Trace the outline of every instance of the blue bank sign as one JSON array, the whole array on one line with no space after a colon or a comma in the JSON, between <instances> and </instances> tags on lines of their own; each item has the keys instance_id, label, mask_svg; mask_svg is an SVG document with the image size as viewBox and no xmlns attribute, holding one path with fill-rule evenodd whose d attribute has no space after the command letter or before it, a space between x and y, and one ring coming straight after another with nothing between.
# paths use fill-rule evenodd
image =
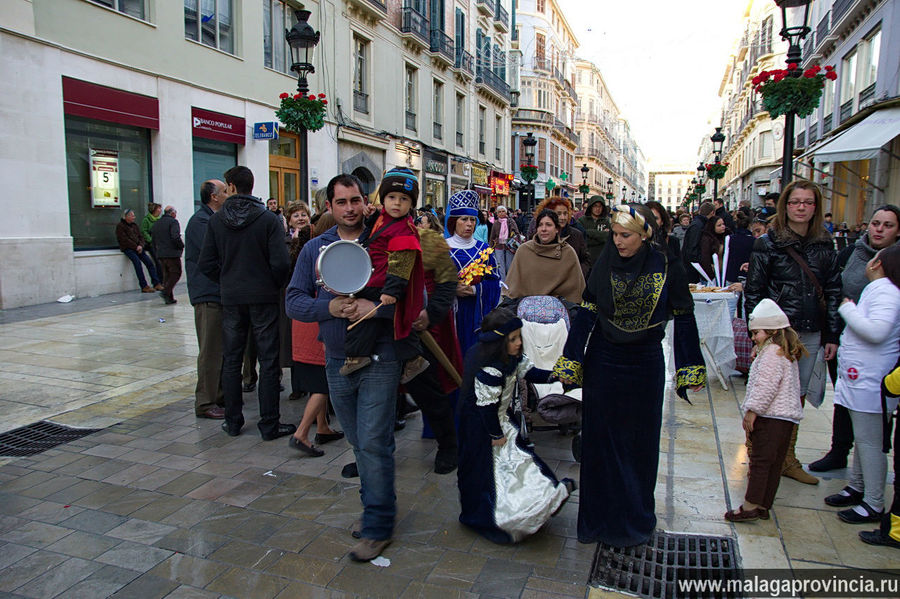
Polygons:
<instances>
[{"instance_id":1,"label":"blue bank sign","mask_svg":"<svg viewBox=\"0 0 900 599\"><path fill-rule=\"evenodd\" d=\"M278 122L259 122L254 124L253 131L253 139L278 139Z\"/></svg>"}]
</instances>

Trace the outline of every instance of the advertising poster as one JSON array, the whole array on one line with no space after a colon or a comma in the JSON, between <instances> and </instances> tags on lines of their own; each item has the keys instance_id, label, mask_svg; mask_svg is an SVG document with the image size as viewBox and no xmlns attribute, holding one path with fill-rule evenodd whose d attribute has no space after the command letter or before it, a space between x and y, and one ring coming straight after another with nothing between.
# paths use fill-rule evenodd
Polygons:
<instances>
[{"instance_id":1,"label":"advertising poster","mask_svg":"<svg viewBox=\"0 0 900 599\"><path fill-rule=\"evenodd\" d=\"M117 151L90 149L91 182L91 193L92 207L96 208L111 207L120 207L118 156Z\"/></svg>"}]
</instances>

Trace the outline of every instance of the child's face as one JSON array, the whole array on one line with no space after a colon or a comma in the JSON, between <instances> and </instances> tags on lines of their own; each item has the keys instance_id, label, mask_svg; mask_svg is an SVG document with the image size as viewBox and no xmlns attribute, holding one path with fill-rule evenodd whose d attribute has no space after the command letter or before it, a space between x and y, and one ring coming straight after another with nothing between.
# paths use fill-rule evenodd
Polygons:
<instances>
[{"instance_id":1,"label":"child's face","mask_svg":"<svg viewBox=\"0 0 900 599\"><path fill-rule=\"evenodd\" d=\"M761 346L768 338L769 336L766 331L761 329L757 329L752 331L751 337L754 342L757 346Z\"/></svg>"},{"instance_id":2,"label":"child's face","mask_svg":"<svg viewBox=\"0 0 900 599\"><path fill-rule=\"evenodd\" d=\"M410 197L404 194L397 192L390 192L382 200L385 210L391 217L396 219L404 217L409 213L412 203Z\"/></svg>"},{"instance_id":3,"label":"child's face","mask_svg":"<svg viewBox=\"0 0 900 599\"><path fill-rule=\"evenodd\" d=\"M522 349L521 329L517 329L509 334L507 338L507 351L510 356L517 357L521 355Z\"/></svg>"}]
</instances>

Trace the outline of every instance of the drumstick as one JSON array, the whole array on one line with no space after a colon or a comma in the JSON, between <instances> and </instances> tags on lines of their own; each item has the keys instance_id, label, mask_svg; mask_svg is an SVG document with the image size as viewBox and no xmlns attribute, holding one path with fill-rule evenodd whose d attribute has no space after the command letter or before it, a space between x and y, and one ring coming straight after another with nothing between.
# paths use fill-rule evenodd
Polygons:
<instances>
[{"instance_id":1,"label":"drumstick","mask_svg":"<svg viewBox=\"0 0 900 599\"><path fill-rule=\"evenodd\" d=\"M379 307L383 304L379 302L374 308L361 318L347 327L347 331L349 331L355 327L356 325L365 320L374 314Z\"/></svg>"}]
</instances>

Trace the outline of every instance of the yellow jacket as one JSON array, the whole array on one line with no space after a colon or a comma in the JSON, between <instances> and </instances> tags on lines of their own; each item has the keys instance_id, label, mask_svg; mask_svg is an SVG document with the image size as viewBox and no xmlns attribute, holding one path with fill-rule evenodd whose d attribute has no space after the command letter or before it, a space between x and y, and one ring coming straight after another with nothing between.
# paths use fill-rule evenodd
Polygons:
<instances>
[{"instance_id":1,"label":"yellow jacket","mask_svg":"<svg viewBox=\"0 0 900 599\"><path fill-rule=\"evenodd\" d=\"M898 367L884 377L883 382L884 388L889 395L896 396L900 395L900 367Z\"/></svg>"}]
</instances>

